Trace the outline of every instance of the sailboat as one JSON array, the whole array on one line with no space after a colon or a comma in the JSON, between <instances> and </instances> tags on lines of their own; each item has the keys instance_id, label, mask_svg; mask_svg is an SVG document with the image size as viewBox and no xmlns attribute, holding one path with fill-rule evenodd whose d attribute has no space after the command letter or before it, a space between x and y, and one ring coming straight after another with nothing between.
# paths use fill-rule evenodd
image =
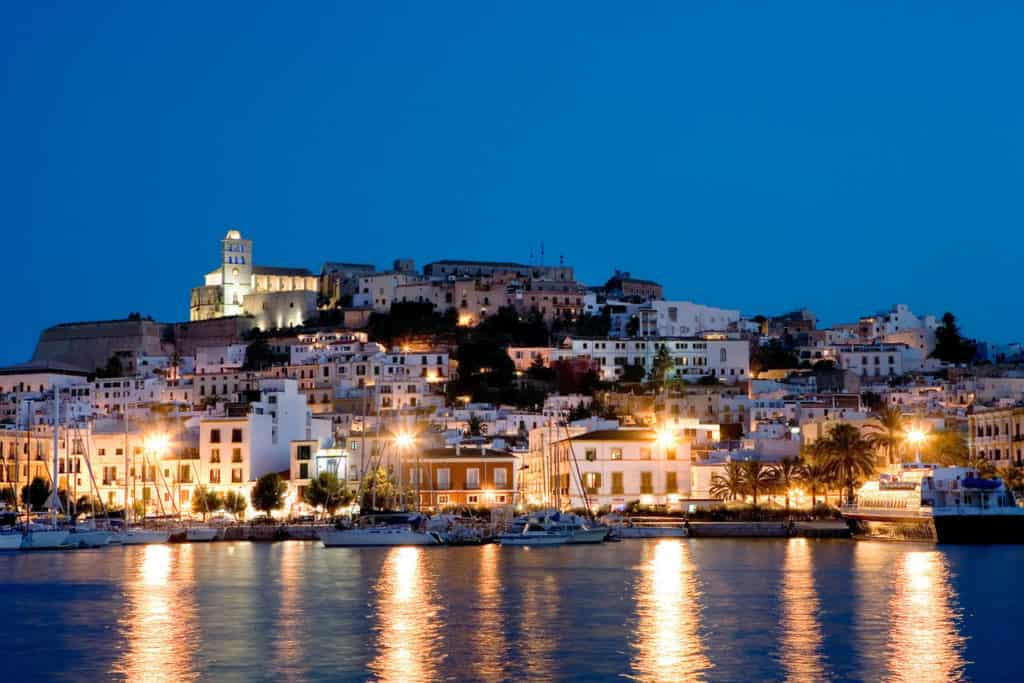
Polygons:
<instances>
[{"instance_id":1,"label":"sailboat","mask_svg":"<svg viewBox=\"0 0 1024 683\"><path fill-rule=\"evenodd\" d=\"M55 386L54 396L53 451L52 455L51 494L48 503L50 522L46 524L32 523L27 524L23 536L21 548L27 550L58 549L62 547L70 534L68 530L59 528L57 521L57 512L61 507L56 474L59 467L58 459L59 403L59 391Z\"/></svg>"}]
</instances>

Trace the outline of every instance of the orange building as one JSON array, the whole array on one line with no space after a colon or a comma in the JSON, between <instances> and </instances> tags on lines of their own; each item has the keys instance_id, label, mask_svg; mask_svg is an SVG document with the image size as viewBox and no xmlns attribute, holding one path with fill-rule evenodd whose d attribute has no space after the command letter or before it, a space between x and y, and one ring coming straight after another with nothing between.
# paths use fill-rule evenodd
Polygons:
<instances>
[{"instance_id":1,"label":"orange building","mask_svg":"<svg viewBox=\"0 0 1024 683\"><path fill-rule=\"evenodd\" d=\"M424 509L440 510L449 507L499 507L513 504L519 456L511 452L485 448L455 446L442 448L426 449L418 454L418 466L423 479L417 483L417 458L413 455L403 464L402 481L420 491L421 505Z\"/></svg>"}]
</instances>

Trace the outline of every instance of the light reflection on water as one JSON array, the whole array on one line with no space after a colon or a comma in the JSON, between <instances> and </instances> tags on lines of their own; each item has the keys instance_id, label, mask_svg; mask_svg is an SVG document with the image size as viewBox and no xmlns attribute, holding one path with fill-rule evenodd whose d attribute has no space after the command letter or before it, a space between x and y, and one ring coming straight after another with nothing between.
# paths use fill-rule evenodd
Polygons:
<instances>
[{"instance_id":1,"label":"light reflection on water","mask_svg":"<svg viewBox=\"0 0 1024 683\"><path fill-rule=\"evenodd\" d=\"M325 549L313 543L181 545L114 548L101 551L0 555L0 601L7 617L0 621L2 652L18 665L12 680L92 679L165 680L439 680L468 681L615 680L890 680L926 683L961 679L990 680L1007 676L1014 617L1024 611L1013 567L1024 563L1024 547L964 548L865 542L666 540L547 549L455 548Z\"/></svg>"},{"instance_id":2,"label":"light reflection on water","mask_svg":"<svg viewBox=\"0 0 1024 683\"><path fill-rule=\"evenodd\" d=\"M499 567L501 548L497 545L492 544L480 548L479 557L478 597L477 606L478 625L471 638L475 655L472 667L474 679L488 682L505 680L507 676L507 660L504 615L502 611L502 580Z\"/></svg>"},{"instance_id":3,"label":"light reflection on water","mask_svg":"<svg viewBox=\"0 0 1024 683\"><path fill-rule=\"evenodd\" d=\"M940 683L962 679L965 665L963 654L965 641L958 631L960 617L955 593L950 583L949 569L945 558L937 549L917 552L908 552L896 560L894 589L890 603L892 629L889 641L892 680L916 683Z\"/></svg>"},{"instance_id":4,"label":"light reflection on water","mask_svg":"<svg viewBox=\"0 0 1024 683\"><path fill-rule=\"evenodd\" d=\"M435 679L445 656L439 636L438 610L433 587L435 577L425 570L424 549L417 547L401 547L389 549L375 587L376 603L373 609L377 623L374 628L376 657L368 665L379 681L427 681Z\"/></svg>"},{"instance_id":5,"label":"light reflection on water","mask_svg":"<svg viewBox=\"0 0 1024 683\"><path fill-rule=\"evenodd\" d=\"M794 538L787 541L780 594L781 602L781 635L779 645L779 656L784 668L786 680L800 683L828 679L823 663L821 625L819 620L820 604L815 586L813 557L808 539Z\"/></svg>"},{"instance_id":6,"label":"light reflection on water","mask_svg":"<svg viewBox=\"0 0 1024 683\"><path fill-rule=\"evenodd\" d=\"M121 614L120 633L126 644L124 654L114 665L112 673L132 681L176 680L183 681L198 679L198 674L192 667L192 655L197 643L198 625L195 618L193 549L189 546L148 545L140 548L141 554L125 554L130 564L126 568L125 588L126 600Z\"/></svg>"},{"instance_id":7,"label":"light reflection on water","mask_svg":"<svg viewBox=\"0 0 1024 683\"><path fill-rule=\"evenodd\" d=\"M707 677L710 663L704 653L698 629L701 615L700 592L688 545L678 539L662 539L646 550L636 591L637 608L639 620L635 644L637 653L632 663L636 679L644 681L703 680Z\"/></svg>"}]
</instances>

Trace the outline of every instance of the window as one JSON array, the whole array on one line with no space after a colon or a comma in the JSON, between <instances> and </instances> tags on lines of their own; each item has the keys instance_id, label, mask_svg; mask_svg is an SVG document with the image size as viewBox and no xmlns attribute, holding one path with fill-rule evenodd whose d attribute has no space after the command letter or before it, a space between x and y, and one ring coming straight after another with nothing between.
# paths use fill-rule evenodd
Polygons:
<instances>
[{"instance_id":1,"label":"window","mask_svg":"<svg viewBox=\"0 0 1024 683\"><path fill-rule=\"evenodd\" d=\"M232 468L232 483L242 483L242 468Z\"/></svg>"},{"instance_id":2,"label":"window","mask_svg":"<svg viewBox=\"0 0 1024 683\"><path fill-rule=\"evenodd\" d=\"M494 470L494 484L496 488L506 488L508 484L507 481L507 477L508 471L504 468L498 468Z\"/></svg>"},{"instance_id":3,"label":"window","mask_svg":"<svg viewBox=\"0 0 1024 683\"><path fill-rule=\"evenodd\" d=\"M677 472L666 472L666 485L665 489L666 493L677 493L678 489Z\"/></svg>"},{"instance_id":4,"label":"window","mask_svg":"<svg viewBox=\"0 0 1024 683\"><path fill-rule=\"evenodd\" d=\"M476 489L480 488L480 472L479 468L467 468L466 473L466 489Z\"/></svg>"},{"instance_id":5,"label":"window","mask_svg":"<svg viewBox=\"0 0 1024 683\"><path fill-rule=\"evenodd\" d=\"M467 502L470 504L477 504L478 502L479 496L477 495L473 494L467 496Z\"/></svg>"},{"instance_id":6,"label":"window","mask_svg":"<svg viewBox=\"0 0 1024 683\"><path fill-rule=\"evenodd\" d=\"M116 448L115 453L115 455L119 456L123 456L124 454L124 452L122 448Z\"/></svg>"},{"instance_id":7,"label":"window","mask_svg":"<svg viewBox=\"0 0 1024 683\"><path fill-rule=\"evenodd\" d=\"M617 447L615 448L611 448L610 457L611 460L622 460L622 447Z\"/></svg>"},{"instance_id":8,"label":"window","mask_svg":"<svg viewBox=\"0 0 1024 683\"><path fill-rule=\"evenodd\" d=\"M445 494L437 495L437 503L440 505L444 505L449 503L449 496Z\"/></svg>"},{"instance_id":9,"label":"window","mask_svg":"<svg viewBox=\"0 0 1024 683\"><path fill-rule=\"evenodd\" d=\"M242 450L239 448L232 448L232 463L242 463Z\"/></svg>"},{"instance_id":10,"label":"window","mask_svg":"<svg viewBox=\"0 0 1024 683\"><path fill-rule=\"evenodd\" d=\"M650 447L640 447L640 459L647 460L651 459L652 452Z\"/></svg>"},{"instance_id":11,"label":"window","mask_svg":"<svg viewBox=\"0 0 1024 683\"><path fill-rule=\"evenodd\" d=\"M588 494L598 494L601 487L601 474L596 472L588 472L584 474L584 488Z\"/></svg>"},{"instance_id":12,"label":"window","mask_svg":"<svg viewBox=\"0 0 1024 683\"><path fill-rule=\"evenodd\" d=\"M210 462L212 464L218 464L221 462L220 455L220 449L218 448L211 449Z\"/></svg>"},{"instance_id":13,"label":"window","mask_svg":"<svg viewBox=\"0 0 1024 683\"><path fill-rule=\"evenodd\" d=\"M653 494L653 479L652 472L641 472L641 494Z\"/></svg>"},{"instance_id":14,"label":"window","mask_svg":"<svg viewBox=\"0 0 1024 683\"><path fill-rule=\"evenodd\" d=\"M209 483L214 484L219 484L221 481L221 473L220 469L211 469L209 473Z\"/></svg>"},{"instance_id":15,"label":"window","mask_svg":"<svg viewBox=\"0 0 1024 683\"><path fill-rule=\"evenodd\" d=\"M220 429L212 429L210 433L210 443L221 443L221 436Z\"/></svg>"},{"instance_id":16,"label":"window","mask_svg":"<svg viewBox=\"0 0 1024 683\"><path fill-rule=\"evenodd\" d=\"M234 428L236 429L232 429L232 443L242 443L242 429L238 428Z\"/></svg>"},{"instance_id":17,"label":"window","mask_svg":"<svg viewBox=\"0 0 1024 683\"><path fill-rule=\"evenodd\" d=\"M297 460L309 460L311 456L311 446L307 444L308 445L297 445Z\"/></svg>"},{"instance_id":18,"label":"window","mask_svg":"<svg viewBox=\"0 0 1024 683\"><path fill-rule=\"evenodd\" d=\"M611 472L611 495L624 495L623 472Z\"/></svg>"},{"instance_id":19,"label":"window","mask_svg":"<svg viewBox=\"0 0 1024 683\"><path fill-rule=\"evenodd\" d=\"M675 447L670 447L665 449L665 456L667 460L677 460L677 451Z\"/></svg>"},{"instance_id":20,"label":"window","mask_svg":"<svg viewBox=\"0 0 1024 683\"><path fill-rule=\"evenodd\" d=\"M585 459L590 462L596 461L597 453L596 449L592 448L588 448L585 452Z\"/></svg>"},{"instance_id":21,"label":"window","mask_svg":"<svg viewBox=\"0 0 1024 683\"><path fill-rule=\"evenodd\" d=\"M309 479L309 464L305 462L299 464L299 479Z\"/></svg>"},{"instance_id":22,"label":"window","mask_svg":"<svg viewBox=\"0 0 1024 683\"><path fill-rule=\"evenodd\" d=\"M451 488L450 479L450 468L439 468L437 471L437 489L446 490Z\"/></svg>"}]
</instances>

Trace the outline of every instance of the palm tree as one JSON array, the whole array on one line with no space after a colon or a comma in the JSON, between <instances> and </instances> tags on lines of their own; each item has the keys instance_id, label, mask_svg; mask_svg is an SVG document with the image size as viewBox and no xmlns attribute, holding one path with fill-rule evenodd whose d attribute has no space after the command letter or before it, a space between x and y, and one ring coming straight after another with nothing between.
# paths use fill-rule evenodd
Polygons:
<instances>
[{"instance_id":1,"label":"palm tree","mask_svg":"<svg viewBox=\"0 0 1024 683\"><path fill-rule=\"evenodd\" d=\"M734 500L743 496L746 491L746 486L742 464L737 461L730 461L725 464L724 474L717 474L712 477L709 491L713 497L725 500Z\"/></svg>"},{"instance_id":2,"label":"palm tree","mask_svg":"<svg viewBox=\"0 0 1024 683\"><path fill-rule=\"evenodd\" d=\"M869 439L872 445L882 448L885 452L888 464L894 464L897 459L893 457L896 454L904 436L904 426L902 413L896 406L883 405L872 414L877 423L868 423L864 428L871 433Z\"/></svg>"},{"instance_id":3,"label":"palm tree","mask_svg":"<svg viewBox=\"0 0 1024 683\"><path fill-rule=\"evenodd\" d=\"M804 464L800 471L800 480L809 490L812 500L812 509L816 507L817 503L816 497L819 490L824 492L825 503L827 506L828 485L833 479L833 473L826 463L818 461L813 461Z\"/></svg>"},{"instance_id":4,"label":"palm tree","mask_svg":"<svg viewBox=\"0 0 1024 683\"><path fill-rule=\"evenodd\" d=\"M833 469L841 488L845 488L847 493L846 502L849 504L853 502L853 488L862 477L870 476L875 471L875 459L872 446L869 440L863 437L859 429L847 423L838 423L831 427L826 438L825 452L827 453L827 462Z\"/></svg>"},{"instance_id":5,"label":"palm tree","mask_svg":"<svg viewBox=\"0 0 1024 683\"><path fill-rule=\"evenodd\" d=\"M758 460L747 460L743 462L743 472L745 485L747 490L753 497L753 505L757 505L759 492L770 488L774 480L773 471Z\"/></svg>"},{"instance_id":6,"label":"palm tree","mask_svg":"<svg viewBox=\"0 0 1024 683\"><path fill-rule=\"evenodd\" d=\"M802 460L798 457L784 457L778 463L774 464L771 468L774 480L784 491L785 499L785 509L788 515L790 508L790 489L793 483L800 478L802 467Z\"/></svg>"}]
</instances>

